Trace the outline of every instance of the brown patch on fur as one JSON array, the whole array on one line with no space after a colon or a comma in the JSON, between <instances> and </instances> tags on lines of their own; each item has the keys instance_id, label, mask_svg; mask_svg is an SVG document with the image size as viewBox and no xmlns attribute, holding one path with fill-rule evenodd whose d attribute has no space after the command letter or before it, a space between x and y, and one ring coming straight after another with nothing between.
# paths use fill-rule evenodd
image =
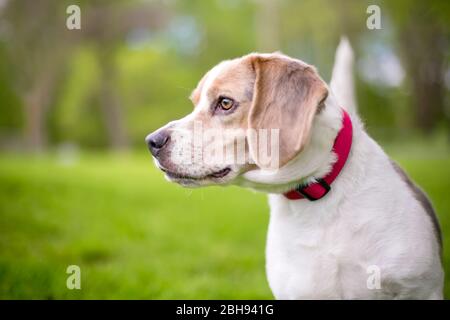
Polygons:
<instances>
[{"instance_id":1,"label":"brown patch on fur","mask_svg":"<svg viewBox=\"0 0 450 320\"><path fill-rule=\"evenodd\" d=\"M439 244L441 252L441 258L442 256L442 235L438 219L431 203L426 194L412 181L401 167L395 162L391 159L391 163L397 173L401 178L407 185L413 194L414 196L425 210L431 221L433 225L436 239Z\"/></svg>"},{"instance_id":2,"label":"brown patch on fur","mask_svg":"<svg viewBox=\"0 0 450 320\"><path fill-rule=\"evenodd\" d=\"M314 116L318 112L319 106L325 99L328 93L326 84L319 76L315 68L304 63L278 54L273 54L268 56L256 55L249 55L256 77L254 91L253 102L248 119L248 127L256 129L280 129L280 166L284 165L294 158L304 147L309 140ZM255 157L258 153L257 146L249 145Z\"/></svg>"}]
</instances>

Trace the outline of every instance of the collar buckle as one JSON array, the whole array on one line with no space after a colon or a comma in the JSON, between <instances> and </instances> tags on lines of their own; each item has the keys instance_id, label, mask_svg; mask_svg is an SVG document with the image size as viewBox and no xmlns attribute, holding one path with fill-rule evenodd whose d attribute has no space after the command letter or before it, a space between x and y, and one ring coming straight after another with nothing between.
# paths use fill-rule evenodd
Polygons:
<instances>
[{"instance_id":1,"label":"collar buckle","mask_svg":"<svg viewBox=\"0 0 450 320\"><path fill-rule=\"evenodd\" d=\"M315 201L320 199L326 195L331 189L331 187L324 179L320 178L315 180L317 183L304 187L302 187L298 186L295 190L299 192L302 196L311 201ZM316 195L318 196L313 196L312 194L307 192L308 189L312 191L312 188L317 189L317 186L321 186L323 189L322 194ZM317 190L315 190L315 192L314 193L318 194Z\"/></svg>"}]
</instances>

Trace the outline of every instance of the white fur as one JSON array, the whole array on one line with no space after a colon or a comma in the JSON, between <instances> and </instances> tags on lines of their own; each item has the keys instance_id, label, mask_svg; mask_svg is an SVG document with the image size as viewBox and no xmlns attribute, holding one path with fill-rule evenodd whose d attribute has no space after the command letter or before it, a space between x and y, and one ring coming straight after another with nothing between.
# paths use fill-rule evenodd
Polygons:
<instances>
[{"instance_id":1,"label":"white fur","mask_svg":"<svg viewBox=\"0 0 450 320\"><path fill-rule=\"evenodd\" d=\"M342 37L337 49L335 57L335 62L330 83L330 88L337 96L338 100L349 113L353 115L356 114L356 102L354 90L353 73L353 67L354 55L350 43L346 37Z\"/></svg>"},{"instance_id":2,"label":"white fur","mask_svg":"<svg viewBox=\"0 0 450 320\"><path fill-rule=\"evenodd\" d=\"M315 203L307 200L292 201L279 194L270 194L269 199L271 211L266 253L266 266L269 283L276 299L370 299L377 298L392 299L412 298L419 299L442 298L443 273L439 255L439 248L430 219L393 168L389 159L379 146L364 132L358 121L354 119L354 140L350 156L343 170L333 184L330 194ZM369 267L374 265L379 268L381 277L381 288L369 290L367 284ZM328 166L311 158L305 166L300 161L296 162L297 170L320 163L316 171ZM326 139L321 126L316 123L314 131L315 139ZM325 113L339 106L327 105Z\"/></svg>"}]
</instances>

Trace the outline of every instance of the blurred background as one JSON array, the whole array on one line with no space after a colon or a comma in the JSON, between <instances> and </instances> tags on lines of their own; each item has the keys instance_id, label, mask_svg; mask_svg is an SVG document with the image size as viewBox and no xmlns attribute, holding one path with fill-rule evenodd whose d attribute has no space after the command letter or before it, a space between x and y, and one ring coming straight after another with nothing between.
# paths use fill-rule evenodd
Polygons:
<instances>
[{"instance_id":1,"label":"blurred background","mask_svg":"<svg viewBox=\"0 0 450 320\"><path fill-rule=\"evenodd\" d=\"M241 189L215 187L197 190L186 190L166 182L155 168L147 152L144 137L155 129L190 112L192 107L187 98L201 76L219 61L256 51L270 52L279 50L316 66L325 80L329 82L336 47L341 35L348 35L355 51L355 82L360 114L369 132L431 197L440 218L444 237L444 267L450 271L450 83L450 2L411 0L382 1L322 0L213 0L209 1L79 0L0 0L0 298L60 299L65 298L178 298L182 299L225 298L272 299L264 274L264 247L268 216L266 196ZM69 290L66 286L66 267L79 264L82 273L81 290ZM81 10L81 30L67 30L67 6L77 4ZM381 29L369 30L366 24L368 6L376 4L381 10ZM450 297L450 283L446 287L446 297Z\"/></svg>"}]
</instances>

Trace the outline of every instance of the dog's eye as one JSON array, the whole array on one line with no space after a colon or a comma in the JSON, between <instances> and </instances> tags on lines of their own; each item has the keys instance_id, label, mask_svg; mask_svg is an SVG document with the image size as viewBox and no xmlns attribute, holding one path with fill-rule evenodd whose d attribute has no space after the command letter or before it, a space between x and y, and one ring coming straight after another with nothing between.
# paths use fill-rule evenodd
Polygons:
<instances>
[{"instance_id":1,"label":"dog's eye","mask_svg":"<svg viewBox=\"0 0 450 320\"><path fill-rule=\"evenodd\" d=\"M234 101L232 99L228 98L220 98L218 102L221 109L226 110L230 110L234 105Z\"/></svg>"}]
</instances>

